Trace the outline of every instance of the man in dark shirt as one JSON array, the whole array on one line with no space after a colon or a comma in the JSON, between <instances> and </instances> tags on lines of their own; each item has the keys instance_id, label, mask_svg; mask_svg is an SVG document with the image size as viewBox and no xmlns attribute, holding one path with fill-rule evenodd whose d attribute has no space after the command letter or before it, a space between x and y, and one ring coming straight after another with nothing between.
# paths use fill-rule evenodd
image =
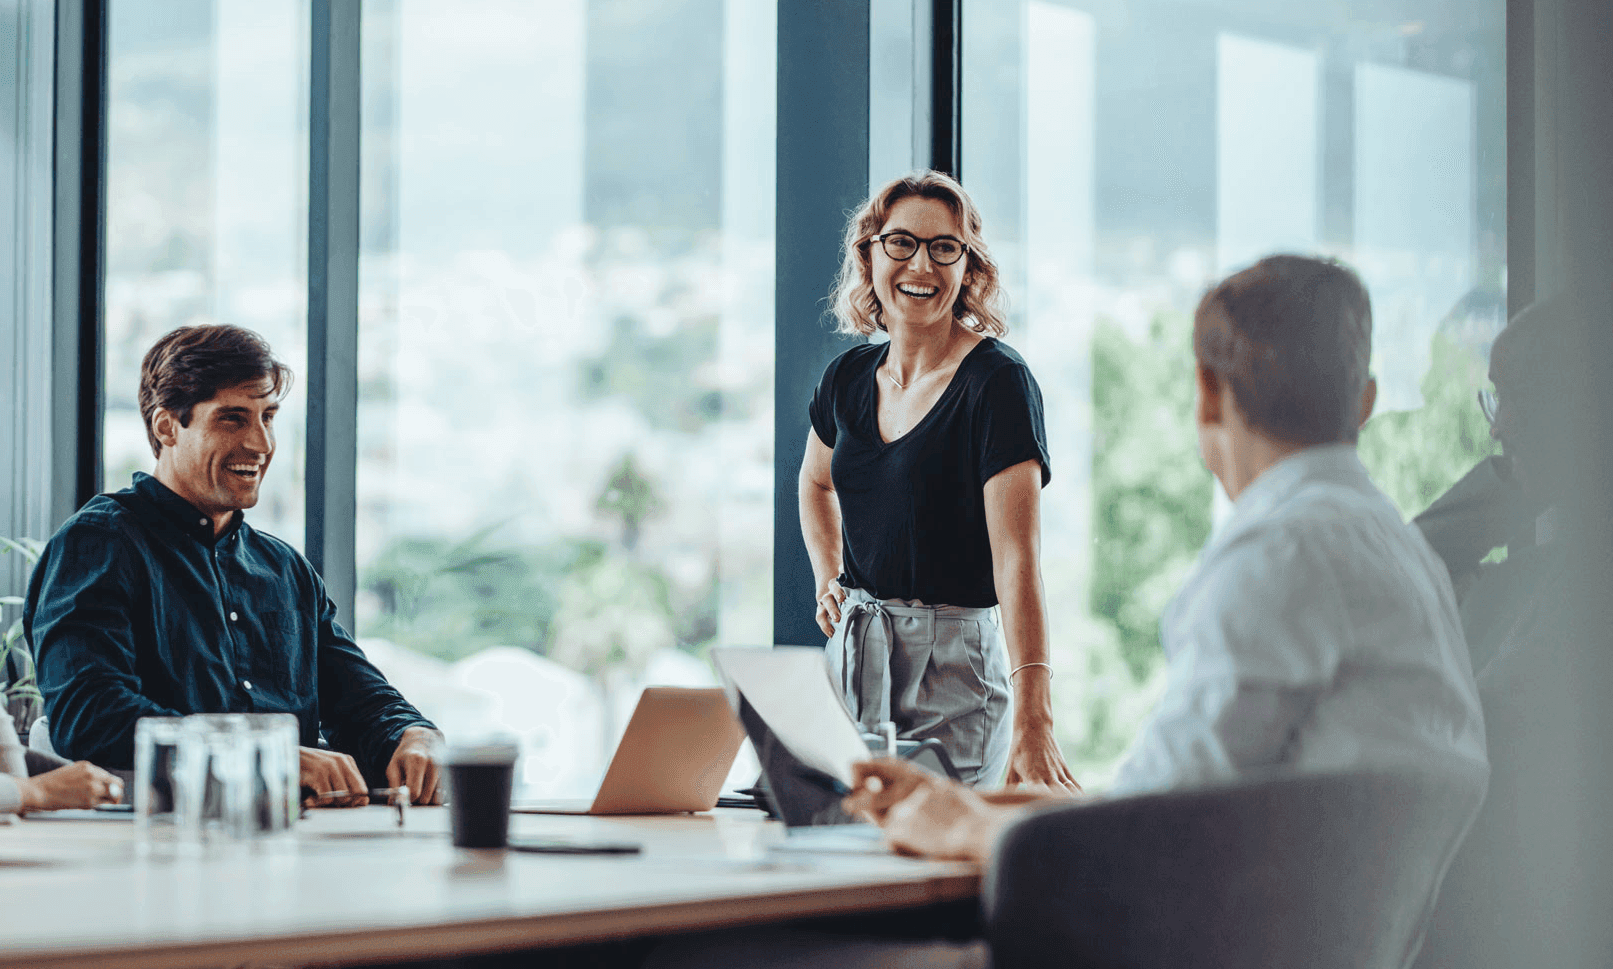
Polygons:
<instances>
[{"instance_id":1,"label":"man in dark shirt","mask_svg":"<svg viewBox=\"0 0 1613 969\"><path fill-rule=\"evenodd\" d=\"M49 540L30 584L24 612L24 630L34 651L53 745L64 755L114 769L131 769L137 719L205 712L292 713L300 720L301 783L318 794L352 792L338 803L362 804L371 779L408 787L419 804L440 802L438 770L430 753L441 734L383 678L336 620L336 609L311 563L288 544L246 524L242 510L253 507L275 451L274 418L293 375L257 334L232 326L180 327L159 340L143 360L140 407L156 462L155 476L136 473L131 487L90 501Z\"/></svg>"}]
</instances>

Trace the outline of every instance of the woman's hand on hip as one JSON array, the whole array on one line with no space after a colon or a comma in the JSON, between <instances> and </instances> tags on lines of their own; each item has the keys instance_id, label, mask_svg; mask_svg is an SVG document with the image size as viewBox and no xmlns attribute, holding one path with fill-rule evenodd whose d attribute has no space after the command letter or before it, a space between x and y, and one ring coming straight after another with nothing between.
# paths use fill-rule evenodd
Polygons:
<instances>
[{"instance_id":1,"label":"woman's hand on hip","mask_svg":"<svg viewBox=\"0 0 1613 969\"><path fill-rule=\"evenodd\" d=\"M841 606L847 596L847 592L836 579L829 579L824 588L820 589L817 597L816 622L826 636L834 636L834 627L842 618Z\"/></svg>"},{"instance_id":2,"label":"woman's hand on hip","mask_svg":"<svg viewBox=\"0 0 1613 969\"><path fill-rule=\"evenodd\" d=\"M1015 726L1009 769L1005 782L1006 790L1019 786L1045 787L1055 792L1080 792L1081 788L1074 778L1054 738L1051 724L1020 724Z\"/></svg>"}]
</instances>

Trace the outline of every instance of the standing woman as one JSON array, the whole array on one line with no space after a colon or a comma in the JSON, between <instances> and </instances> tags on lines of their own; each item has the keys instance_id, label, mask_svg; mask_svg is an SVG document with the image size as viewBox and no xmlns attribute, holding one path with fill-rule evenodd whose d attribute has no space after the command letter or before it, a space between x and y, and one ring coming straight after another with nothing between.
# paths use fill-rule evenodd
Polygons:
<instances>
[{"instance_id":1,"label":"standing woman","mask_svg":"<svg viewBox=\"0 0 1613 969\"><path fill-rule=\"evenodd\" d=\"M1023 783L1077 788L1053 737L1045 611L1039 568L1039 494L1050 477L1040 390L1020 355L994 337L1004 332L997 268L984 246L979 213L959 183L943 173L923 172L893 181L876 193L852 218L846 230L843 264L832 295L841 333L888 332L890 341L851 348L828 365L809 405L811 424L799 481L800 517L817 587L817 622L829 638L829 660L851 710L866 731L893 720L902 739L939 738L967 784Z\"/></svg>"}]
</instances>

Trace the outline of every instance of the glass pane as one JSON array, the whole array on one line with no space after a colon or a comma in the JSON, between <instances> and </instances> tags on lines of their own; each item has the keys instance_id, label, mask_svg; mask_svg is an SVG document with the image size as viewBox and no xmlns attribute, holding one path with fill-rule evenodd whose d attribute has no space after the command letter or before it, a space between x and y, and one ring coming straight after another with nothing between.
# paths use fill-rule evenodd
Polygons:
<instances>
[{"instance_id":1,"label":"glass pane","mask_svg":"<svg viewBox=\"0 0 1613 969\"><path fill-rule=\"evenodd\" d=\"M125 488L133 471L151 471L154 462L137 405L141 359L156 339L176 326L227 322L260 332L299 375L277 418L277 453L252 523L301 548L304 537L308 41L307 4L284 0L115 0L110 5L109 129L107 196L104 489Z\"/></svg>"},{"instance_id":2,"label":"glass pane","mask_svg":"<svg viewBox=\"0 0 1613 969\"><path fill-rule=\"evenodd\" d=\"M1102 785L1162 687L1159 618L1227 502L1199 460L1191 417L1191 312L1208 283L1268 252L1291 251L1337 255L1360 270L1374 297L1378 414L1363 433L1360 453L1377 480L1408 516L1417 513L1493 447L1474 394L1484 383L1488 345L1505 321L1504 3L1400 0L1342 19L1328 6L1244 0L1139 0L1131 3L971 0L966 10L963 174L979 204L1016 308L1009 340L1024 353L1046 394L1054 480L1046 492L1043 552L1056 665L1055 704L1065 751L1081 778Z\"/></svg>"},{"instance_id":3,"label":"glass pane","mask_svg":"<svg viewBox=\"0 0 1613 969\"><path fill-rule=\"evenodd\" d=\"M770 4L669 0L479 0L460 4L374 0L365 3L358 504L358 629L369 652L427 713L461 734L500 728L520 735L528 793L590 794L641 685L714 683L704 652L710 645L771 642L772 421L775 20Z\"/></svg>"}]
</instances>

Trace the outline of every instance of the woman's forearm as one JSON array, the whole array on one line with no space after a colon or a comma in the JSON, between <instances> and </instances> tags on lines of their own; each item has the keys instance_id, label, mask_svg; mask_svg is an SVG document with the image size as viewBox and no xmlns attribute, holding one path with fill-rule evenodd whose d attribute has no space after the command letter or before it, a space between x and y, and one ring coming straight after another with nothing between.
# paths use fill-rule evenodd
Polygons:
<instances>
[{"instance_id":1,"label":"woman's forearm","mask_svg":"<svg viewBox=\"0 0 1613 969\"><path fill-rule=\"evenodd\" d=\"M814 574L815 592L820 595L830 581L842 572L841 519L836 493L810 481L803 475L799 485L798 507L804 541Z\"/></svg>"},{"instance_id":2,"label":"woman's forearm","mask_svg":"<svg viewBox=\"0 0 1613 969\"><path fill-rule=\"evenodd\" d=\"M1029 666L1025 664L1047 664L1049 659L1045 605L1038 564L1033 553L1010 557L994 569L1010 669L1021 671L1010 677L1015 697L1015 720L1022 724L1050 725L1052 721L1050 686L1051 670L1045 666Z\"/></svg>"}]
</instances>

